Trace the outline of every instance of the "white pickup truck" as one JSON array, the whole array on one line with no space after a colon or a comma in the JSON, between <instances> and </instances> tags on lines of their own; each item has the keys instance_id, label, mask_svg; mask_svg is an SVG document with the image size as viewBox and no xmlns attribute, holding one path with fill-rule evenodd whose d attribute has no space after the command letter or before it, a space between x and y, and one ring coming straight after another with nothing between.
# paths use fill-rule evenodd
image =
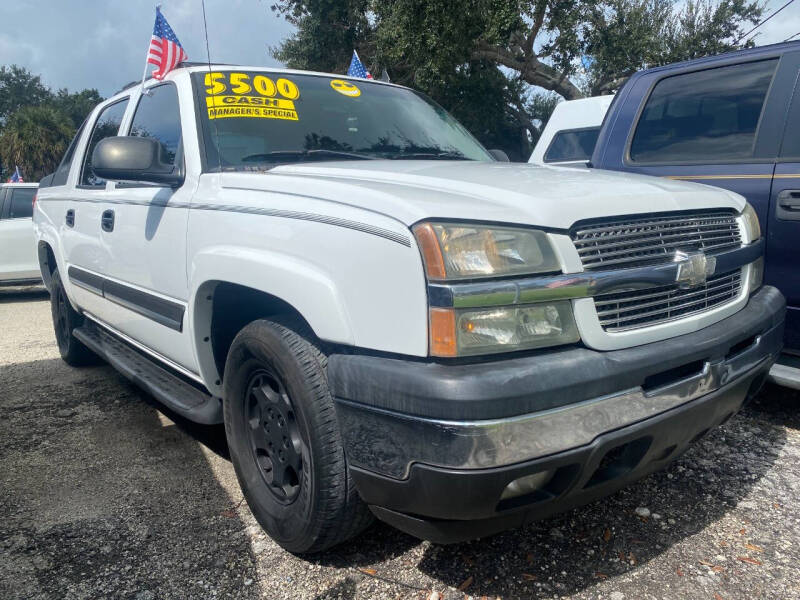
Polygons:
<instances>
[{"instance_id":1,"label":"white pickup truck","mask_svg":"<svg viewBox=\"0 0 800 600\"><path fill-rule=\"evenodd\" d=\"M763 243L755 213L738 194L700 185L623 174L499 162L433 101L402 86L317 73L245 67L184 65L163 80L124 90L94 109L55 173L42 180L34 215L42 275L51 292L56 339L63 359L76 366L101 356L179 415L201 423L224 423L233 464L252 513L275 540L293 553L317 552L356 535L375 517L436 543L475 538L529 522L603 496L668 463L711 429L729 418L758 389L781 347L785 302L778 290L761 284Z\"/></svg>"}]
</instances>

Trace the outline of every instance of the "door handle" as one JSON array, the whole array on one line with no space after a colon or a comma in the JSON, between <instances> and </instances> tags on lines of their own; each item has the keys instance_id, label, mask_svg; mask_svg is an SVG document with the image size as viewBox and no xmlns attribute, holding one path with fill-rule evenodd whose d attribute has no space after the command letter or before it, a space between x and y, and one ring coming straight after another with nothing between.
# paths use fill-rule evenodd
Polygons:
<instances>
[{"instance_id":1,"label":"door handle","mask_svg":"<svg viewBox=\"0 0 800 600\"><path fill-rule=\"evenodd\" d=\"M783 190L778 195L778 203L779 207L789 211L800 211L800 190Z\"/></svg>"},{"instance_id":2,"label":"door handle","mask_svg":"<svg viewBox=\"0 0 800 600\"><path fill-rule=\"evenodd\" d=\"M102 230L108 232L112 232L114 228L115 214L113 210L105 210L101 216L101 226Z\"/></svg>"},{"instance_id":3,"label":"door handle","mask_svg":"<svg viewBox=\"0 0 800 600\"><path fill-rule=\"evenodd\" d=\"M74 227L75 219L75 213L74 209L70 209L66 211L65 222L68 227Z\"/></svg>"}]
</instances>

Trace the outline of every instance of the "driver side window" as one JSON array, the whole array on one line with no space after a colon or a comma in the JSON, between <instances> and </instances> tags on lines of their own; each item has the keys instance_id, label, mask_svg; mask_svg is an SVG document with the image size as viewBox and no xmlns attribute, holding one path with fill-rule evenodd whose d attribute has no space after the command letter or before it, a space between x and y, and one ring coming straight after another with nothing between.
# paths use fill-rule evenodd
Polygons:
<instances>
[{"instance_id":1,"label":"driver side window","mask_svg":"<svg viewBox=\"0 0 800 600\"><path fill-rule=\"evenodd\" d=\"M98 117L93 129L84 158L79 185L83 187L102 188L105 184L105 180L95 175L91 163L92 154L98 142L105 138L118 135L119 130L128 102L128 98L105 107Z\"/></svg>"},{"instance_id":2,"label":"driver side window","mask_svg":"<svg viewBox=\"0 0 800 600\"><path fill-rule=\"evenodd\" d=\"M149 94L141 96L133 118L129 135L133 136L154 138L161 143L165 151L165 162L175 166L181 144L181 126L177 92L173 84L167 83L150 88Z\"/></svg>"}]
</instances>

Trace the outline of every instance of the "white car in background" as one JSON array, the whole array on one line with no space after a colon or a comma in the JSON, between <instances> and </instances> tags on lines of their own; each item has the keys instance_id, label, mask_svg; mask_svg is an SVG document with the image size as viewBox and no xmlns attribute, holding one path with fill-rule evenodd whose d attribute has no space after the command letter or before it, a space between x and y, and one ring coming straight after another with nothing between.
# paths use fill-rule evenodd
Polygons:
<instances>
[{"instance_id":1,"label":"white car in background","mask_svg":"<svg viewBox=\"0 0 800 600\"><path fill-rule=\"evenodd\" d=\"M590 159L605 115L613 100L614 95L607 95L561 102L557 105L546 125L529 159L529 163L543 165L585 166Z\"/></svg>"},{"instance_id":2,"label":"white car in background","mask_svg":"<svg viewBox=\"0 0 800 600\"><path fill-rule=\"evenodd\" d=\"M41 279L35 236L32 221L33 200L38 188L38 183L10 183L0 185L0 285L10 285L38 283Z\"/></svg>"}]
</instances>

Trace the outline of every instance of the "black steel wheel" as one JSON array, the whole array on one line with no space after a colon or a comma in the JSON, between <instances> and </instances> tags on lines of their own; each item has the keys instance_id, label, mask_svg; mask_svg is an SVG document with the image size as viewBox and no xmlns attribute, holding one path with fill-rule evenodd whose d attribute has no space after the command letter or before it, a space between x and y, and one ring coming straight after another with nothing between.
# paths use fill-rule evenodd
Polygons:
<instances>
[{"instance_id":1,"label":"black steel wheel","mask_svg":"<svg viewBox=\"0 0 800 600\"><path fill-rule=\"evenodd\" d=\"M58 269L55 269L52 275L50 290L51 298L51 310L56 340L62 360L74 367L97 364L101 359L73 335L73 330L84 324L83 316L76 312L70 302L63 285Z\"/></svg>"},{"instance_id":2,"label":"black steel wheel","mask_svg":"<svg viewBox=\"0 0 800 600\"><path fill-rule=\"evenodd\" d=\"M233 464L245 497L255 517L270 536L287 550L297 553L319 552L353 537L372 522L372 516L358 495L349 473L326 376L327 358L314 341L314 337L302 321L286 318L254 321L238 333L229 350L224 373L224 413L226 434Z\"/></svg>"},{"instance_id":3,"label":"black steel wheel","mask_svg":"<svg viewBox=\"0 0 800 600\"><path fill-rule=\"evenodd\" d=\"M284 386L276 375L267 369L260 369L254 373L247 391L247 401L243 405L249 426L250 444L254 459L259 466L262 478L270 491L279 502L288 504L296 499L300 490L300 482L304 455L308 456L308 450L300 432L292 404Z\"/></svg>"},{"instance_id":4,"label":"black steel wheel","mask_svg":"<svg viewBox=\"0 0 800 600\"><path fill-rule=\"evenodd\" d=\"M61 284L54 288L52 300L54 304L53 311L54 327L57 340L67 340L71 334L68 311L68 300Z\"/></svg>"}]
</instances>

